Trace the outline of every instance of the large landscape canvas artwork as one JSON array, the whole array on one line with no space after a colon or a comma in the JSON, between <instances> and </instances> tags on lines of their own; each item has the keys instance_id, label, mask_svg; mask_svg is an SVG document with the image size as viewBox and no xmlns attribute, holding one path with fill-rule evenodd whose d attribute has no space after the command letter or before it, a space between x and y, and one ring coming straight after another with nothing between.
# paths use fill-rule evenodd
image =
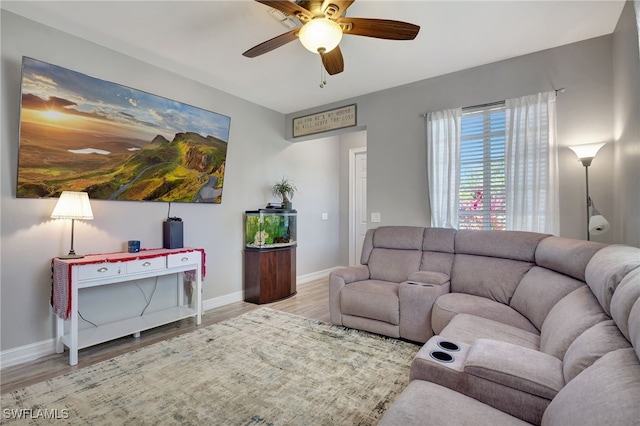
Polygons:
<instances>
[{"instance_id":1,"label":"large landscape canvas artwork","mask_svg":"<svg viewBox=\"0 0 640 426\"><path fill-rule=\"evenodd\" d=\"M20 141L18 165L17 197L57 197L64 190L89 192L90 199L130 200L213 203L221 203L230 124L229 117L86 75L24 56L22 67L22 98L20 122Z\"/></svg>"}]
</instances>

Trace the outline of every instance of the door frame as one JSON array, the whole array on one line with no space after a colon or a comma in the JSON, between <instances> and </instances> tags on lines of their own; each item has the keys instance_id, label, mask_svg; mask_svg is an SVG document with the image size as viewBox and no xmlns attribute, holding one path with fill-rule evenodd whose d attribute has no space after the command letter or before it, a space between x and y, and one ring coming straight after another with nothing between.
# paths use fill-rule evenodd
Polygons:
<instances>
[{"instance_id":1,"label":"door frame","mask_svg":"<svg viewBox=\"0 0 640 426\"><path fill-rule=\"evenodd\" d=\"M363 153L367 154L367 147L349 148L349 265L354 266L359 264L359 259L355 259L356 243L357 239L356 214L355 208L356 204L355 196L356 188L356 178L355 180L356 172L356 156Z\"/></svg>"}]
</instances>

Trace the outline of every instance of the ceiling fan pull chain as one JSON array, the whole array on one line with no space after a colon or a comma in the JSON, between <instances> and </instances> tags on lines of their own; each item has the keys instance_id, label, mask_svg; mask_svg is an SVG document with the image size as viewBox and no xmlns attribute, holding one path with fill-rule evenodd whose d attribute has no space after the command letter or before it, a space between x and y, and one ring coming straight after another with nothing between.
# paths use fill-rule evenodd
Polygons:
<instances>
[{"instance_id":1,"label":"ceiling fan pull chain","mask_svg":"<svg viewBox=\"0 0 640 426\"><path fill-rule=\"evenodd\" d=\"M319 87L322 88L327 85L326 76L326 72L322 61L322 57L320 54L320 60L321 58L320 64L320 68L321 70L320 75L320 79L321 81Z\"/></svg>"}]
</instances>

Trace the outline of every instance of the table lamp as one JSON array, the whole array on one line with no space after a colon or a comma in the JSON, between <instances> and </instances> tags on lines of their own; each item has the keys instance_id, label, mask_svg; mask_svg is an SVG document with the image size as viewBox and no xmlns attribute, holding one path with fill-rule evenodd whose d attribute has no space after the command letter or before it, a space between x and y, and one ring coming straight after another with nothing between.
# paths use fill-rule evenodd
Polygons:
<instances>
[{"instance_id":1,"label":"table lamp","mask_svg":"<svg viewBox=\"0 0 640 426\"><path fill-rule=\"evenodd\" d=\"M61 259L72 259L83 258L83 255L77 255L74 250L74 224L75 220L92 220L94 219L89 199L88 193L84 192L63 191L60 196L56 205L51 215L53 219L72 219L71 234L71 247L68 255L60 256Z\"/></svg>"}]
</instances>

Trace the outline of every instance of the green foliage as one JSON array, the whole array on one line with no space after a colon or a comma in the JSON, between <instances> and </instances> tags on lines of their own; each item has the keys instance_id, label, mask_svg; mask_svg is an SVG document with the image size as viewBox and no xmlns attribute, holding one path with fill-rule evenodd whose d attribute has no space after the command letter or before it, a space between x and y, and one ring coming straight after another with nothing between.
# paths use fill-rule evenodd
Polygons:
<instances>
[{"instance_id":1,"label":"green foliage","mask_svg":"<svg viewBox=\"0 0 640 426\"><path fill-rule=\"evenodd\" d=\"M271 186L271 190L273 195L281 199L283 203L289 202L289 197L292 198L297 190L296 186L287 177L283 176L278 182Z\"/></svg>"},{"instance_id":2,"label":"green foliage","mask_svg":"<svg viewBox=\"0 0 640 426\"><path fill-rule=\"evenodd\" d=\"M211 136L204 137L194 132L177 133L172 142L159 135L135 153L116 149L108 156L94 154L83 156L80 163L76 157L69 155L67 145L53 151L48 143L30 151L26 141L21 154L21 161L24 165L18 184L18 193L20 197L43 197L60 195L60 188L88 192L91 199L108 199L112 197L123 200L193 201L199 196L200 190L211 182L209 178L216 179L214 188L220 192L224 182L225 159L227 151L227 143ZM48 161L43 164L39 153L44 150L48 153ZM216 195L213 202L218 204L221 200L220 195Z\"/></svg>"},{"instance_id":3,"label":"green foliage","mask_svg":"<svg viewBox=\"0 0 640 426\"><path fill-rule=\"evenodd\" d=\"M260 224L259 217L255 215L247 215L245 219L245 244L253 244L255 236L260 230Z\"/></svg>"}]
</instances>

